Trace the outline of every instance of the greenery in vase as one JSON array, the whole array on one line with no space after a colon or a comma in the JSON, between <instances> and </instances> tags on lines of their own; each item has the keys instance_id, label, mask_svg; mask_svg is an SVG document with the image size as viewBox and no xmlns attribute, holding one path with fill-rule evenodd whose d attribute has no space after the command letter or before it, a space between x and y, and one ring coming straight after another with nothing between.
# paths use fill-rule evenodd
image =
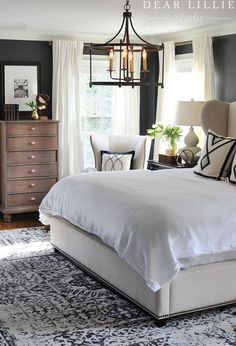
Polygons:
<instances>
[{"instance_id":1,"label":"greenery in vase","mask_svg":"<svg viewBox=\"0 0 236 346\"><path fill-rule=\"evenodd\" d=\"M39 111L37 110L42 110L46 109L49 100L49 96L44 94L38 94L36 97L36 101L31 101L24 104L28 105L31 108L32 112Z\"/></svg>"},{"instance_id":2,"label":"greenery in vase","mask_svg":"<svg viewBox=\"0 0 236 346\"><path fill-rule=\"evenodd\" d=\"M176 150L177 146L176 142L178 141L182 134L182 130L177 126L169 125L165 126L161 123L157 123L153 125L152 128L147 130L148 135L153 139L158 138L163 138L170 143L170 147L174 150Z\"/></svg>"},{"instance_id":3,"label":"greenery in vase","mask_svg":"<svg viewBox=\"0 0 236 346\"><path fill-rule=\"evenodd\" d=\"M38 110L39 109L37 103L33 101L29 101L31 102L24 103L29 106L33 112Z\"/></svg>"}]
</instances>

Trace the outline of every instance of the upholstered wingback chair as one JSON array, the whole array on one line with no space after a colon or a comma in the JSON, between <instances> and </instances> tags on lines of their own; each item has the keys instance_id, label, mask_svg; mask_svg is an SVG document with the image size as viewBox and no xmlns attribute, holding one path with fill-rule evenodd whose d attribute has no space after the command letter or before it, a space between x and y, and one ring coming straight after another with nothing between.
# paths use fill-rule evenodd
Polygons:
<instances>
[{"instance_id":1,"label":"upholstered wingback chair","mask_svg":"<svg viewBox=\"0 0 236 346\"><path fill-rule=\"evenodd\" d=\"M95 166L98 171L101 171L101 151L126 152L135 151L134 157L131 169L143 169L147 168L147 159L148 161L151 145L151 140L149 136L134 135L132 136L117 135L97 134L90 135L90 140L94 155L95 159Z\"/></svg>"},{"instance_id":2,"label":"upholstered wingback chair","mask_svg":"<svg viewBox=\"0 0 236 346\"><path fill-rule=\"evenodd\" d=\"M205 103L202 110L201 116L202 128L206 134L209 128L219 134L223 136L235 137L236 129L236 102L229 103L216 100L210 100Z\"/></svg>"}]
</instances>

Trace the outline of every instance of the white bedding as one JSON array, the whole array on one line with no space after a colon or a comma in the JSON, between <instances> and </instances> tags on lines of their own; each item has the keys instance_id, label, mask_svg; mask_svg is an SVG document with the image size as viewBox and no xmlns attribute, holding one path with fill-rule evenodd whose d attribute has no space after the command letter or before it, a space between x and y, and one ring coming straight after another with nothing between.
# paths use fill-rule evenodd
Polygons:
<instances>
[{"instance_id":1,"label":"white bedding","mask_svg":"<svg viewBox=\"0 0 236 346\"><path fill-rule=\"evenodd\" d=\"M201 264L205 255L206 262L214 261L214 254L219 254L223 252L227 259L236 259L236 187L222 181L216 181L195 176L192 169L171 169L173 170L83 173L65 178L55 184L40 205L40 220L45 224L50 224L50 216L58 215L85 230L100 237L103 241L109 245L144 278L147 284L152 290L156 291L174 279L181 268Z\"/></svg>"}]
</instances>

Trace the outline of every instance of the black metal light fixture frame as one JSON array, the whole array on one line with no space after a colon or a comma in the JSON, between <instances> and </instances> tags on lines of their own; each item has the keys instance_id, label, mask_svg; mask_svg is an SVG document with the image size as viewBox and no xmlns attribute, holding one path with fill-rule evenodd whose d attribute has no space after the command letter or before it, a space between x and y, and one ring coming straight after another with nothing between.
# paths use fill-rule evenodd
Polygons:
<instances>
[{"instance_id":1,"label":"black metal light fixture frame","mask_svg":"<svg viewBox=\"0 0 236 346\"><path fill-rule=\"evenodd\" d=\"M130 2L130 0L126 0L126 3L124 7L123 18L122 24L117 34L110 40L103 44L90 44L89 51L90 49L90 82L89 86L98 85L129 86L139 86L143 85L150 86L159 86L164 87L164 44L158 45L154 45L146 41L138 34L134 28L131 17L132 17ZM93 53L102 54L101 53L109 55L109 65L108 70L111 80L112 81L93 81ZM145 81L148 73L147 58L148 54L152 52L162 52L161 81L153 82ZM140 77L135 77L134 64L134 54L141 54L142 59L141 70L136 72ZM119 68L118 75L114 76L114 55L118 52L119 62ZM130 35L130 27L141 42L137 43L131 42ZM118 43L116 40L124 28L124 33L123 38Z\"/></svg>"}]
</instances>

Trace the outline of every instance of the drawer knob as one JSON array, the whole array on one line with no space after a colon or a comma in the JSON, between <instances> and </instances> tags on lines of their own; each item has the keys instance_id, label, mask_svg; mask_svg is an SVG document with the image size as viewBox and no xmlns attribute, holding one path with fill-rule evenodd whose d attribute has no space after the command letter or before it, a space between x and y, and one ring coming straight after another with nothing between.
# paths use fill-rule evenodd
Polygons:
<instances>
[{"instance_id":1,"label":"drawer knob","mask_svg":"<svg viewBox=\"0 0 236 346\"><path fill-rule=\"evenodd\" d=\"M30 200L31 201L35 201L37 199L35 197L31 197Z\"/></svg>"},{"instance_id":2,"label":"drawer knob","mask_svg":"<svg viewBox=\"0 0 236 346\"><path fill-rule=\"evenodd\" d=\"M28 158L31 159L35 159L35 155L32 155Z\"/></svg>"},{"instance_id":3,"label":"drawer knob","mask_svg":"<svg viewBox=\"0 0 236 346\"><path fill-rule=\"evenodd\" d=\"M28 143L31 145L35 145L37 143L34 141Z\"/></svg>"},{"instance_id":4,"label":"drawer knob","mask_svg":"<svg viewBox=\"0 0 236 346\"><path fill-rule=\"evenodd\" d=\"M30 129L31 131L35 131L35 127L31 127Z\"/></svg>"},{"instance_id":5,"label":"drawer knob","mask_svg":"<svg viewBox=\"0 0 236 346\"><path fill-rule=\"evenodd\" d=\"M29 187L35 187L35 183L31 183L30 185L29 183Z\"/></svg>"},{"instance_id":6,"label":"drawer knob","mask_svg":"<svg viewBox=\"0 0 236 346\"><path fill-rule=\"evenodd\" d=\"M35 169L33 169L28 172L30 173L35 173L36 172Z\"/></svg>"}]
</instances>

